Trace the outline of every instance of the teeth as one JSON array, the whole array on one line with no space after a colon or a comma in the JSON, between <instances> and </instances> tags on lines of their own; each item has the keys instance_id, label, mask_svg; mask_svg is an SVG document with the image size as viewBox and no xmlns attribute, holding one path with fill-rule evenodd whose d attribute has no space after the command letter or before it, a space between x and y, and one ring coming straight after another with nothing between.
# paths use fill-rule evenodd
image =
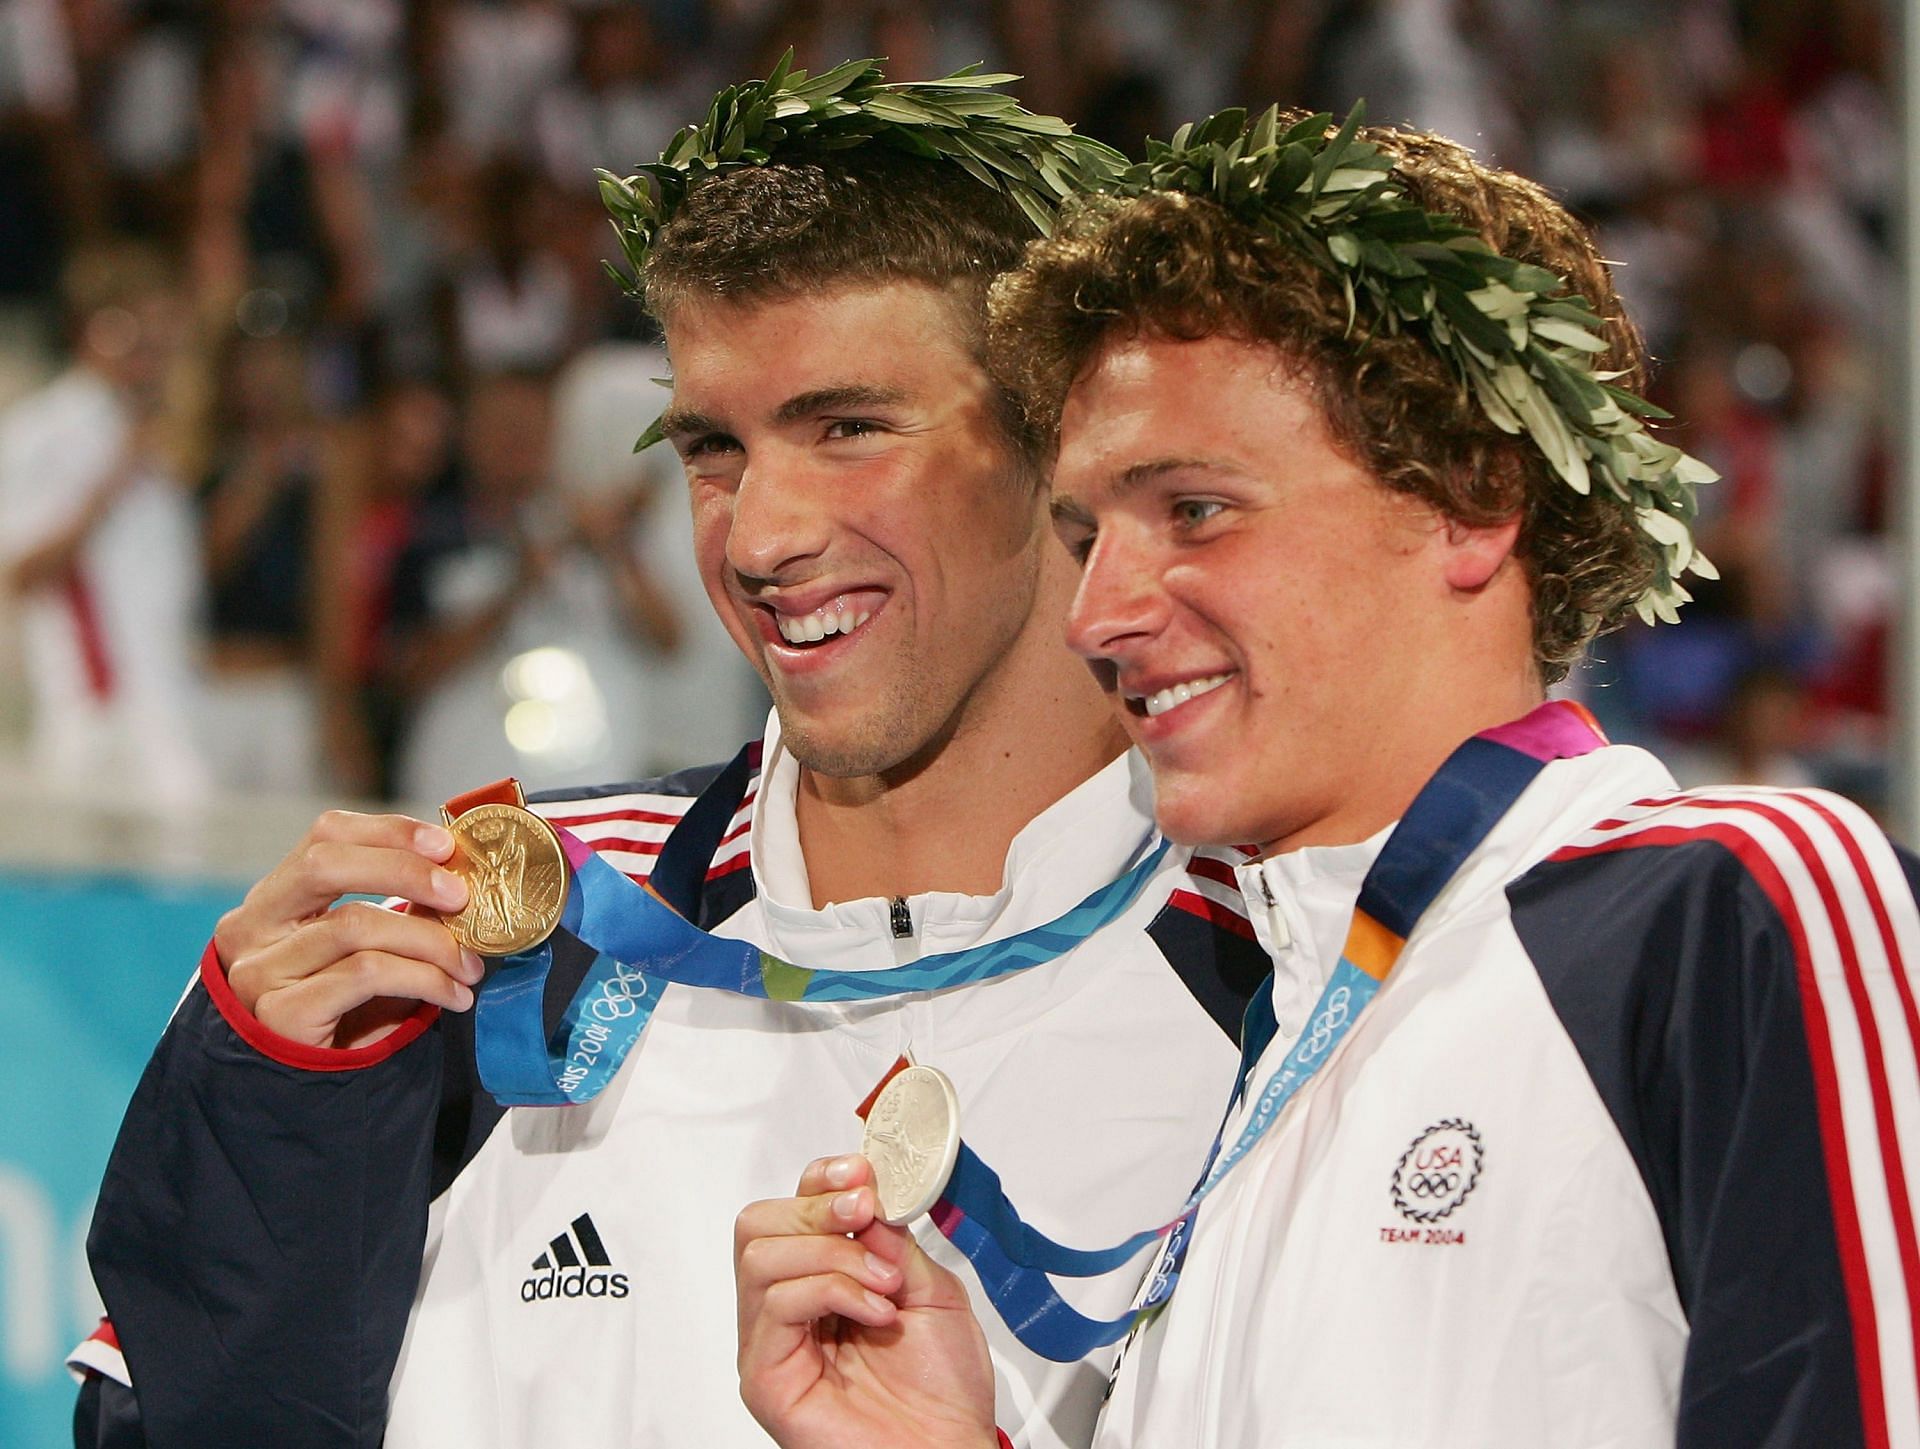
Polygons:
<instances>
[{"instance_id":1,"label":"teeth","mask_svg":"<svg viewBox=\"0 0 1920 1449\"><path fill-rule=\"evenodd\" d=\"M815 643L835 634L848 634L871 618L871 611L856 612L850 609L843 609L836 613L823 610L804 616L776 615L776 625L783 639L792 644Z\"/></svg>"},{"instance_id":2,"label":"teeth","mask_svg":"<svg viewBox=\"0 0 1920 1449\"><path fill-rule=\"evenodd\" d=\"M1178 684L1155 692L1144 699L1144 709L1148 717L1155 717L1219 687L1227 681L1230 675L1224 673Z\"/></svg>"}]
</instances>

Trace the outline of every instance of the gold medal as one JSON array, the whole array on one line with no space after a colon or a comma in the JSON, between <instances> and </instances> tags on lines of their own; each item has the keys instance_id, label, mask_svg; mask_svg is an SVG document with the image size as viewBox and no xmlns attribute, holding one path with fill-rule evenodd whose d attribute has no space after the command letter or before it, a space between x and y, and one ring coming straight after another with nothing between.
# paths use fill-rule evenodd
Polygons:
<instances>
[{"instance_id":1,"label":"gold medal","mask_svg":"<svg viewBox=\"0 0 1920 1449\"><path fill-rule=\"evenodd\" d=\"M457 814L443 808L442 815L455 839L455 851L446 866L468 883L469 901L461 911L441 918L460 944L483 956L498 957L525 951L545 941L558 926L568 894L571 875L558 836L547 822L518 804L495 801L473 805Z\"/></svg>"}]
</instances>

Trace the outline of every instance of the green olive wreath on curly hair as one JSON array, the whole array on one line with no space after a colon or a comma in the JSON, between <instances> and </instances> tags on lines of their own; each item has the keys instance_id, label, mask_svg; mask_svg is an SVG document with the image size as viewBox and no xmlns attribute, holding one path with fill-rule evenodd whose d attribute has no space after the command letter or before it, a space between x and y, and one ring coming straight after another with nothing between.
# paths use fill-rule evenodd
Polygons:
<instances>
[{"instance_id":1,"label":"green olive wreath on curly hair","mask_svg":"<svg viewBox=\"0 0 1920 1449\"><path fill-rule=\"evenodd\" d=\"M1470 389L1484 415L1502 432L1529 438L1569 487L1583 496L1600 486L1632 512L1639 528L1657 546L1654 579L1634 605L1642 619L1677 622L1677 606L1692 597L1679 581L1683 572L1714 579L1718 573L1692 543L1697 486L1717 479L1712 468L1651 434L1646 423L1669 415L1614 380L1621 374L1596 370L1595 357L1610 350L1603 322L1588 301L1553 271L1502 256L1458 217L1423 209L1393 176L1394 159L1361 136L1364 102L1336 128L1331 113L1313 114L1283 127L1277 106L1250 121L1245 110L1229 110L1180 129L1169 142L1148 141L1146 157L1104 190L1122 196L1176 192L1207 198L1233 217L1310 258L1343 286L1350 322L1364 314L1378 331L1419 335Z\"/></svg>"}]
</instances>

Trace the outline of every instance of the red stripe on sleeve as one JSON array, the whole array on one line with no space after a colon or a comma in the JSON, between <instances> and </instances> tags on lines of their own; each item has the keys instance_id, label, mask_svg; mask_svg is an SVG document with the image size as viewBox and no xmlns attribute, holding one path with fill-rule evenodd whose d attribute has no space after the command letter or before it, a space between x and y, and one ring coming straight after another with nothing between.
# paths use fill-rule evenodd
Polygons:
<instances>
[{"instance_id":1,"label":"red stripe on sleeve","mask_svg":"<svg viewBox=\"0 0 1920 1449\"><path fill-rule=\"evenodd\" d=\"M666 812L629 807L584 814L560 813L545 814L545 818L554 826L572 829L590 825L611 822L633 822L673 826L678 824L684 812ZM747 816L756 794L756 787L749 786L735 814L735 820ZM684 805L690 808L696 797L686 797ZM549 807L541 806L543 812Z\"/></svg>"},{"instance_id":2,"label":"red stripe on sleeve","mask_svg":"<svg viewBox=\"0 0 1920 1449\"><path fill-rule=\"evenodd\" d=\"M1218 927L1250 940L1256 939L1253 929L1246 919L1232 910L1197 893L1177 889L1169 893L1168 900L1169 905L1206 920Z\"/></svg>"},{"instance_id":3,"label":"red stripe on sleeve","mask_svg":"<svg viewBox=\"0 0 1920 1449\"><path fill-rule=\"evenodd\" d=\"M544 816L553 826L577 831L581 827L610 822L623 822L668 825L677 825L682 816L677 814L630 808L591 814L576 815L564 814L550 814Z\"/></svg>"},{"instance_id":4,"label":"red stripe on sleeve","mask_svg":"<svg viewBox=\"0 0 1920 1449\"><path fill-rule=\"evenodd\" d=\"M1829 1191L1834 1211L1836 1243L1854 1334L1854 1353L1865 1439L1870 1449L1887 1449L1889 1441L1879 1354L1879 1333L1861 1233L1828 1024L1801 915L1783 876L1761 843L1737 825L1652 826L1607 841L1566 847L1553 853L1553 860L1569 860L1641 846L1686 844L1710 839L1732 851L1767 896L1787 929L1794 952L1808 1047L1814 1069L1815 1089ZM1698 807L1709 802L1690 798L1681 803Z\"/></svg>"},{"instance_id":5,"label":"red stripe on sleeve","mask_svg":"<svg viewBox=\"0 0 1920 1449\"><path fill-rule=\"evenodd\" d=\"M1828 867L1802 825L1791 814L1761 798L1719 798L1703 795L1659 797L1643 803L1734 813L1747 812L1769 821L1787 837L1813 880L1834 930L1848 993L1859 1028L1876 1128L1888 1190L1888 1206L1906 1288L1917 1378L1920 1374L1920 1248L1897 1131L1880 1031L1850 928ZM1910 1041L1920 1050L1920 1019L1879 883L1851 829L1818 797L1796 793L1784 797L1819 816L1840 843L1869 907L1888 962Z\"/></svg>"},{"instance_id":6,"label":"red stripe on sleeve","mask_svg":"<svg viewBox=\"0 0 1920 1449\"><path fill-rule=\"evenodd\" d=\"M711 866L706 875L706 880L711 881L745 868L750 864L750 851L742 850L729 859Z\"/></svg>"},{"instance_id":7,"label":"red stripe on sleeve","mask_svg":"<svg viewBox=\"0 0 1920 1449\"><path fill-rule=\"evenodd\" d=\"M646 840L622 837L603 837L584 841L595 853L612 852L645 855L658 855L664 844L664 840Z\"/></svg>"},{"instance_id":8,"label":"red stripe on sleeve","mask_svg":"<svg viewBox=\"0 0 1920 1449\"><path fill-rule=\"evenodd\" d=\"M265 1027L239 1002L228 981L213 942L209 941L200 963L200 977L216 1008L235 1033L262 1055L286 1065L310 1071L335 1072L365 1069L386 1060L421 1036L439 1015L440 1007L424 1002L387 1036L366 1046L348 1049L316 1047L287 1039Z\"/></svg>"},{"instance_id":9,"label":"red stripe on sleeve","mask_svg":"<svg viewBox=\"0 0 1920 1449\"><path fill-rule=\"evenodd\" d=\"M1196 854L1188 861L1187 870L1191 876L1210 880L1238 891L1239 883L1234 867L1226 862L1210 857Z\"/></svg>"}]
</instances>

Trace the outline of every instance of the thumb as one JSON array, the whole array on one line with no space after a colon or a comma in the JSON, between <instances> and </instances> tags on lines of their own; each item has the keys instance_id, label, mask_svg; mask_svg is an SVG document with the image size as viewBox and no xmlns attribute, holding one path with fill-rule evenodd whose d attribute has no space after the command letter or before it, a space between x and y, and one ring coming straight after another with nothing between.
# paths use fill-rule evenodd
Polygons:
<instances>
[{"instance_id":1,"label":"thumb","mask_svg":"<svg viewBox=\"0 0 1920 1449\"><path fill-rule=\"evenodd\" d=\"M875 1222L855 1236L867 1250L902 1271L902 1287L889 1295L903 1308L928 1307L950 1308L968 1306L967 1292L960 1279L929 1256L908 1227Z\"/></svg>"}]
</instances>

